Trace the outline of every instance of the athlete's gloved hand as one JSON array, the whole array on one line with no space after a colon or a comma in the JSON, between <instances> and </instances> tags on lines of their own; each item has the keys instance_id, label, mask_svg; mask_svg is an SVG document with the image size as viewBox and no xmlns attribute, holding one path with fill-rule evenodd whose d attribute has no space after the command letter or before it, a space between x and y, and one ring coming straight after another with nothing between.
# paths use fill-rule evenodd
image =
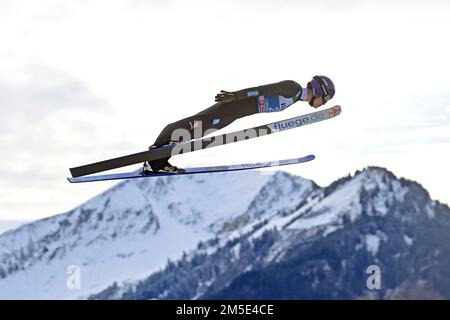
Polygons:
<instances>
[{"instance_id":1,"label":"athlete's gloved hand","mask_svg":"<svg viewBox=\"0 0 450 320\"><path fill-rule=\"evenodd\" d=\"M219 94L216 95L215 100L217 102L230 102L236 99L236 97L234 94L234 93L223 90L221 90Z\"/></svg>"}]
</instances>

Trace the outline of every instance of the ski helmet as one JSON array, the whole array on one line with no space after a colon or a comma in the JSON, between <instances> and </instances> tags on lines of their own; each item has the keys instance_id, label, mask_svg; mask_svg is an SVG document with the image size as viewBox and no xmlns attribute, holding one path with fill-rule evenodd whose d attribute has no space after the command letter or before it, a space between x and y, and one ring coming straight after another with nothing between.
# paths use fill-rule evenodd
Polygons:
<instances>
[{"instance_id":1,"label":"ski helmet","mask_svg":"<svg viewBox=\"0 0 450 320\"><path fill-rule=\"evenodd\" d=\"M311 88L313 92L313 97L316 98L322 97L325 103L329 100L334 96L335 92L335 87L333 83L330 78L329 78L325 76L322 75L318 76L314 76L310 83Z\"/></svg>"}]
</instances>

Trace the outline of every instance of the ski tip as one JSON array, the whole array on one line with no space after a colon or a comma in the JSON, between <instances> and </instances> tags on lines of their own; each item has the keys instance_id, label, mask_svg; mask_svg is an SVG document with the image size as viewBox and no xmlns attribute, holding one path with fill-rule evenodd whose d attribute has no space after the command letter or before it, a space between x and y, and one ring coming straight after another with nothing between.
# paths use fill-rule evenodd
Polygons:
<instances>
[{"instance_id":1,"label":"ski tip","mask_svg":"<svg viewBox=\"0 0 450 320\"><path fill-rule=\"evenodd\" d=\"M298 161L298 163L307 162L311 161L315 159L315 155L311 154L310 155L304 156L297 159Z\"/></svg>"},{"instance_id":2,"label":"ski tip","mask_svg":"<svg viewBox=\"0 0 450 320\"><path fill-rule=\"evenodd\" d=\"M327 110L329 114L329 117L334 117L338 116L341 112L342 110L340 106L338 105L336 105L332 107Z\"/></svg>"}]
</instances>

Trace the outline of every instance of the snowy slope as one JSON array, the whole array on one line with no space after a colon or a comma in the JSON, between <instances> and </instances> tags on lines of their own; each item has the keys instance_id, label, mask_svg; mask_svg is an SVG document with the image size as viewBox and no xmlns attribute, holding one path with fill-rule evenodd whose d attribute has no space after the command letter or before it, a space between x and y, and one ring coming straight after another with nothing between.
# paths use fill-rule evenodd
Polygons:
<instances>
[{"instance_id":1,"label":"snowy slope","mask_svg":"<svg viewBox=\"0 0 450 320\"><path fill-rule=\"evenodd\" d=\"M385 263L390 273L399 272L391 286L393 290L407 277L421 277L425 275L411 275L410 266L416 264L420 266L431 264L446 266L450 253L444 246L450 225L450 209L429 198L427 192L417 183L397 178L390 172L382 168L372 167L337 181L326 188L317 188L312 182L299 179L291 180L287 174L279 173L260 190L245 212L230 220L220 231L214 241L203 242L194 250L147 278L119 286L112 285L106 290L89 298L96 299L153 299L244 298L322 298L357 297L364 294L363 266ZM442 241L437 241L443 254L441 260L433 261L435 253L429 250L430 258L421 252L417 257L412 249L430 246L435 248L437 243L429 243L430 237L427 233L444 237ZM446 273L436 271L436 276L447 277ZM406 260L399 265L398 257ZM290 292L286 297L284 291Z\"/></svg>"},{"instance_id":2,"label":"snowy slope","mask_svg":"<svg viewBox=\"0 0 450 320\"><path fill-rule=\"evenodd\" d=\"M0 220L0 235L5 232L9 230L11 230L25 224L30 222L31 221L23 220Z\"/></svg>"},{"instance_id":3,"label":"snowy slope","mask_svg":"<svg viewBox=\"0 0 450 320\"><path fill-rule=\"evenodd\" d=\"M450 210L436 201L432 201L426 191L417 183L398 178L384 168L371 167L321 188L311 181L282 172L270 175L255 171L134 180L123 182L69 212L25 225L0 236L0 298L77 299L81 298L120 299L182 298L191 299L206 297L237 297L245 292L261 293L253 298L283 298L282 290L292 282L287 275L309 285L296 293L298 298L325 297L350 297L355 294L364 294L357 285L350 294L346 288L356 284L354 279L362 276L361 265L378 263L396 267L399 273L386 296L405 294L405 288L416 288L422 277L422 266L432 265L441 268L433 272L435 278L446 277L446 261L450 261L450 250L440 245L450 242ZM69 290L66 286L67 268L72 265L81 267L81 290ZM276 283L283 284L279 296L271 289ZM268 283L257 283L258 291L253 288L254 282L266 278ZM249 282L246 276L250 271L258 275ZM270 280L275 275L286 275L286 280L281 279ZM418 276L410 266L417 264ZM268 284L270 291L261 291ZM328 255L321 256L323 249Z\"/></svg>"},{"instance_id":4,"label":"snowy slope","mask_svg":"<svg viewBox=\"0 0 450 320\"><path fill-rule=\"evenodd\" d=\"M280 203L291 203L292 198L281 200L290 195L273 180L279 179L279 175L266 175L252 171L244 172L133 180L121 183L69 212L29 224L0 236L0 299L37 298L76 299L101 291L113 282L121 283L143 278L164 267L168 259L175 260L181 257L183 252L193 250L199 242L215 237L226 225L230 230L230 221L246 212L260 192L269 185L276 185L280 194L277 207L281 207ZM79 266L81 271L81 290L70 290L66 288L67 268L72 265ZM286 176L286 188L299 187L303 193L311 191L314 186L311 182L298 177Z\"/></svg>"}]
</instances>

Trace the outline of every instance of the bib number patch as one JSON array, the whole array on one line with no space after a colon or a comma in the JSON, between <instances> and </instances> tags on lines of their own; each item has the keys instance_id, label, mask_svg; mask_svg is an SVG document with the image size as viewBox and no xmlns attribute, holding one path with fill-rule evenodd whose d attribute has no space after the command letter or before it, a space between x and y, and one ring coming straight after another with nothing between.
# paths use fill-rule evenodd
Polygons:
<instances>
[{"instance_id":1,"label":"bib number patch","mask_svg":"<svg viewBox=\"0 0 450 320\"><path fill-rule=\"evenodd\" d=\"M258 105L259 113L266 112L276 112L284 110L287 107L293 103L292 99L288 99L281 96L259 96L258 101Z\"/></svg>"}]
</instances>

